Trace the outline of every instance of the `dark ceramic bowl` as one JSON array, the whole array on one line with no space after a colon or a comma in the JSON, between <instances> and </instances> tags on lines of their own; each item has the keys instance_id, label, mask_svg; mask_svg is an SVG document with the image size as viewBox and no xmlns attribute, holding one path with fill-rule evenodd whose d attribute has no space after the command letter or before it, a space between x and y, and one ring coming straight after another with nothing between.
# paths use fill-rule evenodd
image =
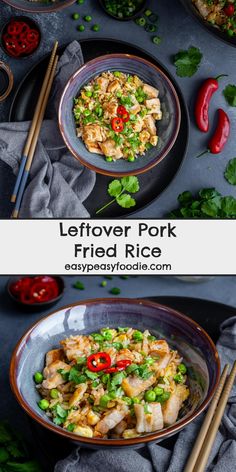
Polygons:
<instances>
[{"instance_id":1,"label":"dark ceramic bowl","mask_svg":"<svg viewBox=\"0 0 236 472\"><path fill-rule=\"evenodd\" d=\"M9 57L19 60L20 59L24 59L28 58L34 54L38 49L40 47L41 41L41 31L39 26L37 22L29 17L27 16L22 16L18 15L12 17L6 22L2 28L0 35L0 44L2 48ZM20 21L21 20L25 22L32 28L38 31L39 35L39 42L36 48L31 52L27 54L27 53L23 55L17 56L12 55L5 46L3 38L3 35L7 32L7 28L9 24L12 20Z\"/></svg>"},{"instance_id":2,"label":"dark ceramic bowl","mask_svg":"<svg viewBox=\"0 0 236 472\"><path fill-rule=\"evenodd\" d=\"M158 67L144 59L134 56L126 54L112 54L110 55L102 56L88 62L79 69L69 80L63 92L59 107L59 127L64 140L71 153L84 165L98 173L110 176L118 176L137 175L145 172L157 165L169 153L175 142L179 131L181 119L181 111L178 96L173 85L167 76ZM108 71L119 71L133 75L137 75L145 82L159 89L159 94L163 115L162 120L158 122L158 132L159 138L158 145L147 151L144 156L140 156L133 162L121 159L115 162L107 162L103 156L89 152L82 141L76 135L76 130L73 112L74 98L78 96L81 88L95 77L103 72Z\"/></svg>"},{"instance_id":3,"label":"dark ceramic bowl","mask_svg":"<svg viewBox=\"0 0 236 472\"><path fill-rule=\"evenodd\" d=\"M215 26L204 20L204 19L196 8L194 4L193 5L192 0L180 0L181 2L189 13L197 20L199 24L211 33L216 38L231 45L232 46L236 47L236 35L235 37L231 37L227 36L227 33L225 33Z\"/></svg>"},{"instance_id":4,"label":"dark ceramic bowl","mask_svg":"<svg viewBox=\"0 0 236 472\"><path fill-rule=\"evenodd\" d=\"M52 276L57 282L58 283L59 291L59 295L51 300L40 303L33 303L35 304L28 303L24 303L15 297L13 293L10 291L11 284L26 276L12 276L14 277L10 277L7 283L6 288L7 292L11 299L15 302L20 306L29 310L27 311L35 310L33 311L48 308L58 302L62 297L64 295L65 287L64 281L62 277L58 276Z\"/></svg>"},{"instance_id":5,"label":"dark ceramic bowl","mask_svg":"<svg viewBox=\"0 0 236 472\"><path fill-rule=\"evenodd\" d=\"M14 78L11 70L9 66L5 63L1 61L0 62L0 102L5 100L7 98L11 91L13 87L14 82Z\"/></svg>"},{"instance_id":6,"label":"dark ceramic bowl","mask_svg":"<svg viewBox=\"0 0 236 472\"><path fill-rule=\"evenodd\" d=\"M178 432L197 417L208 405L216 389L219 380L220 370L219 357L213 342L204 330L194 321L173 309L149 301L126 299L114 299L97 299L85 301L64 307L37 322L26 332L17 345L12 356L10 368L10 380L12 389L19 403L32 418L46 428L66 438L83 445L94 448L119 447L140 447L147 443L161 440ZM37 405L39 398L33 379L33 374L37 371L43 371L45 353L54 348L58 347L60 340L71 335L87 334L98 330L105 326L113 327L124 326L133 326L140 330L149 329L152 334L158 337L164 338L183 355L187 367L190 380L190 395L187 405L182 411L181 418L173 425L160 431L130 439L93 439L78 436L55 425Z\"/></svg>"},{"instance_id":7,"label":"dark ceramic bowl","mask_svg":"<svg viewBox=\"0 0 236 472\"><path fill-rule=\"evenodd\" d=\"M143 0L140 5L138 9L136 10L134 14L128 17L121 18L111 13L106 9L104 0L99 0L99 2L104 11L110 16L115 19L119 21L128 21L133 19L137 17L143 11L147 4L147 0Z\"/></svg>"},{"instance_id":8,"label":"dark ceramic bowl","mask_svg":"<svg viewBox=\"0 0 236 472\"><path fill-rule=\"evenodd\" d=\"M31 2L27 0L3 0L3 3L4 2L16 9L33 13L47 12L47 13L56 11L61 10L73 4L77 0L58 0L54 3L50 3L50 2L47 4L43 1L39 3L33 2Z\"/></svg>"}]
</instances>

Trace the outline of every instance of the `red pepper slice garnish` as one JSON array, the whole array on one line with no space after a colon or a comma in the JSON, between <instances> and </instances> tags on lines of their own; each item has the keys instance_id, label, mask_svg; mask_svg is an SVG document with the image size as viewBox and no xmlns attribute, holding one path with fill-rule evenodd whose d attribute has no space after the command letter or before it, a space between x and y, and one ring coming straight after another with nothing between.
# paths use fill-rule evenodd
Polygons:
<instances>
[{"instance_id":1,"label":"red pepper slice garnish","mask_svg":"<svg viewBox=\"0 0 236 472\"><path fill-rule=\"evenodd\" d=\"M117 110L118 118L119 116L122 120L122 121L126 123L127 122L130 120L130 116L128 112L124 106L120 105Z\"/></svg>"},{"instance_id":2,"label":"red pepper slice garnish","mask_svg":"<svg viewBox=\"0 0 236 472\"><path fill-rule=\"evenodd\" d=\"M113 373L122 371L126 369L132 362L130 360L126 359L122 360L117 361L116 366L109 368L104 371L106 373Z\"/></svg>"},{"instance_id":3,"label":"red pepper slice garnish","mask_svg":"<svg viewBox=\"0 0 236 472\"><path fill-rule=\"evenodd\" d=\"M116 132L122 132L124 128L124 125L122 119L118 117L114 117L116 118L113 118L111 123L112 127L112 129Z\"/></svg>"},{"instance_id":4,"label":"red pepper slice garnish","mask_svg":"<svg viewBox=\"0 0 236 472\"><path fill-rule=\"evenodd\" d=\"M123 359L125 360L121 360L117 361L116 365L118 368L122 368L126 369L126 367L128 367L132 362L128 359Z\"/></svg>"},{"instance_id":5,"label":"red pepper slice garnish","mask_svg":"<svg viewBox=\"0 0 236 472\"><path fill-rule=\"evenodd\" d=\"M100 352L92 354L87 358L87 368L93 372L98 372L105 369L109 368L111 365L111 359L108 353L104 352Z\"/></svg>"},{"instance_id":6,"label":"red pepper slice garnish","mask_svg":"<svg viewBox=\"0 0 236 472\"><path fill-rule=\"evenodd\" d=\"M20 295L20 301L23 303L30 304L34 304L35 302L34 298L33 300L32 298L28 292L21 292Z\"/></svg>"}]
</instances>

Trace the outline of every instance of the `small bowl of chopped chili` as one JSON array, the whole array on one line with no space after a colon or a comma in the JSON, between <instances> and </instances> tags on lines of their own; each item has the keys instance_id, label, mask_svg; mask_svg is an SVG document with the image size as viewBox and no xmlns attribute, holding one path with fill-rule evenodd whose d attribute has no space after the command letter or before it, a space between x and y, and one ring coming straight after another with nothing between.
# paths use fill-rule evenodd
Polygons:
<instances>
[{"instance_id":1,"label":"small bowl of chopped chili","mask_svg":"<svg viewBox=\"0 0 236 472\"><path fill-rule=\"evenodd\" d=\"M34 308L47 307L55 303L60 300L63 295L65 287L63 278L58 276L41 275L43 276L16 276L10 278L7 284L7 291L10 297L16 302L21 305L25 307Z\"/></svg>"},{"instance_id":2,"label":"small bowl of chopped chili","mask_svg":"<svg viewBox=\"0 0 236 472\"><path fill-rule=\"evenodd\" d=\"M130 0L128 3L127 0L98 0L101 6L108 15L120 21L126 21L134 19L135 17L143 11L147 4L147 0Z\"/></svg>"},{"instance_id":3,"label":"small bowl of chopped chili","mask_svg":"<svg viewBox=\"0 0 236 472\"><path fill-rule=\"evenodd\" d=\"M10 19L4 26L1 33L1 45L5 52L11 57L18 59L28 57L32 55L38 48L40 44L41 38L41 33L39 27L35 21L28 17L19 16L15 16Z\"/></svg>"}]
</instances>

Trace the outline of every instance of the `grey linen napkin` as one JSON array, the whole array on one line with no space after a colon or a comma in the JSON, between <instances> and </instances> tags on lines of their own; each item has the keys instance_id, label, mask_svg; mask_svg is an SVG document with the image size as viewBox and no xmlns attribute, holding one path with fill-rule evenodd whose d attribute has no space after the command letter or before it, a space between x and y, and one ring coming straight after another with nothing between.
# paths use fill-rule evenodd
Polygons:
<instances>
[{"instance_id":1,"label":"grey linen napkin","mask_svg":"<svg viewBox=\"0 0 236 472\"><path fill-rule=\"evenodd\" d=\"M30 173L30 178L22 202L20 213L20 218L37 218L90 217L83 203L93 190L96 178L95 173L82 166L71 154L66 147L61 137L57 122L57 111L61 93L68 79L83 63L83 57L81 47L77 41L73 41L66 49L59 61L57 72L54 82L52 94L48 108L50 119L44 121ZM0 124L0 159L10 166L14 174L17 175L21 156L29 127L29 122Z\"/></svg>"},{"instance_id":2,"label":"grey linen napkin","mask_svg":"<svg viewBox=\"0 0 236 472\"><path fill-rule=\"evenodd\" d=\"M161 443L148 445L145 450L140 453L139 450L99 450L95 451L78 448L67 458L57 463L53 472L103 472L107 470L111 472L182 472L204 418L204 413L179 434L173 452L161 446ZM234 472L236 468L236 385L234 385L227 407L210 456L208 465L207 472ZM232 317L224 322L221 326L221 335L217 344L222 366L226 363L232 365L236 357L236 317Z\"/></svg>"}]
</instances>

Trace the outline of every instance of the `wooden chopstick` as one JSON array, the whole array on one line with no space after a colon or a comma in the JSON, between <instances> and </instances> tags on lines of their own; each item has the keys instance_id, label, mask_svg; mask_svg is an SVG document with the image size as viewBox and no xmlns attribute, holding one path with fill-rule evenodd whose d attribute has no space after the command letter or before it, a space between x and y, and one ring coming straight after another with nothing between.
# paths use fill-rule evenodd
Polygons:
<instances>
[{"instance_id":1,"label":"wooden chopstick","mask_svg":"<svg viewBox=\"0 0 236 472\"><path fill-rule=\"evenodd\" d=\"M221 376L219 384L213 399L208 410L203 423L199 432L198 436L191 453L187 462L184 469L184 472L193 472L195 464L197 460L202 447L210 425L216 409L219 399L226 381L229 365L227 364L224 368Z\"/></svg>"},{"instance_id":2,"label":"wooden chopstick","mask_svg":"<svg viewBox=\"0 0 236 472\"><path fill-rule=\"evenodd\" d=\"M204 472L217 432L229 397L231 390L233 386L236 374L236 361L235 361L231 371L226 382L223 392L221 396L214 416L210 426L203 446L199 455L198 459L194 468L194 472Z\"/></svg>"},{"instance_id":3,"label":"wooden chopstick","mask_svg":"<svg viewBox=\"0 0 236 472\"><path fill-rule=\"evenodd\" d=\"M196 442L185 467L184 472L204 472L221 420L233 385L236 374L236 360L228 377L227 376L229 365L226 365L221 376L220 382L206 416L197 438Z\"/></svg>"},{"instance_id":4,"label":"wooden chopstick","mask_svg":"<svg viewBox=\"0 0 236 472\"><path fill-rule=\"evenodd\" d=\"M29 174L29 173L35 152L44 116L47 105L55 74L59 56L55 56L55 57L50 75L46 90L40 111L38 115L37 122L35 128L35 132L34 132L29 151L24 170L22 175L14 209L12 214L12 218L18 218L21 203L24 192Z\"/></svg>"},{"instance_id":5,"label":"wooden chopstick","mask_svg":"<svg viewBox=\"0 0 236 472\"><path fill-rule=\"evenodd\" d=\"M20 166L16 181L13 192L11 198L11 202L16 203L17 194L19 190L20 184L24 171L26 163L30 149L32 141L38 121L38 117L42 106L43 101L47 88L55 58L58 46L58 42L56 41L53 48L48 65L47 69L42 86L37 103L34 114L28 134L21 159Z\"/></svg>"}]
</instances>

